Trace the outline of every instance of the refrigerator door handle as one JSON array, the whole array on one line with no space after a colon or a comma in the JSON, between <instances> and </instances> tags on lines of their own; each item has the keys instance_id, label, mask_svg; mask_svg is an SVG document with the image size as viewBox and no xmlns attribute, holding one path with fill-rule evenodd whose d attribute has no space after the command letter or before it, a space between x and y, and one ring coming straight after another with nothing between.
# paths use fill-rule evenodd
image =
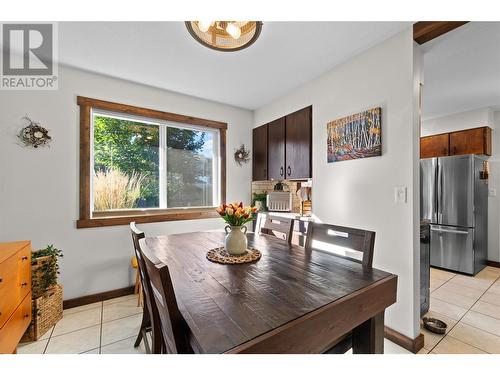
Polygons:
<instances>
[{"instance_id":1,"label":"refrigerator door handle","mask_svg":"<svg viewBox=\"0 0 500 375\"><path fill-rule=\"evenodd\" d=\"M448 233L463 234L468 235L469 233L468 231L464 231L448 229L435 228L431 228L432 231L439 232Z\"/></svg>"},{"instance_id":2,"label":"refrigerator door handle","mask_svg":"<svg viewBox=\"0 0 500 375\"><path fill-rule=\"evenodd\" d=\"M437 222L442 224L443 220L443 210L442 212L443 204L443 198L444 193L443 184L443 172L442 163L440 158L438 158L437 165L437 195L436 193L437 199Z\"/></svg>"}]
</instances>

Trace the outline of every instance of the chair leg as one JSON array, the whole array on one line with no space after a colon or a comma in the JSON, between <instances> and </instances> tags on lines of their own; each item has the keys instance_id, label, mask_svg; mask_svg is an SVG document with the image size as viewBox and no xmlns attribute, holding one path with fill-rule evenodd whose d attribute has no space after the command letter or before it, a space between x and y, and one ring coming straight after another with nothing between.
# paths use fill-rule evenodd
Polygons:
<instances>
[{"instance_id":1,"label":"chair leg","mask_svg":"<svg viewBox=\"0 0 500 375\"><path fill-rule=\"evenodd\" d=\"M142 332L145 332L147 328L149 328L151 324L149 314L147 313L147 309L144 309L142 319L137 338L134 344L134 348L139 346L142 339L146 340L145 334Z\"/></svg>"},{"instance_id":2,"label":"chair leg","mask_svg":"<svg viewBox=\"0 0 500 375\"><path fill-rule=\"evenodd\" d=\"M156 330L153 328L151 333L152 339L152 353L155 354L162 354L163 349L162 338L161 334Z\"/></svg>"},{"instance_id":3,"label":"chair leg","mask_svg":"<svg viewBox=\"0 0 500 375\"><path fill-rule=\"evenodd\" d=\"M138 335L134 344L134 348L138 347L139 346L141 341L143 338L142 333L142 329L140 329Z\"/></svg>"}]
</instances>

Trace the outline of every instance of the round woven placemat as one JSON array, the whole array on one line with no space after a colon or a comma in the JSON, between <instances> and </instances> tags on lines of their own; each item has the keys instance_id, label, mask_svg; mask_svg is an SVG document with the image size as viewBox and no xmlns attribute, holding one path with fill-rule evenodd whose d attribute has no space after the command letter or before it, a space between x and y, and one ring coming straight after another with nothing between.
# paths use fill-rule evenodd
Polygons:
<instances>
[{"instance_id":1,"label":"round woven placemat","mask_svg":"<svg viewBox=\"0 0 500 375\"><path fill-rule=\"evenodd\" d=\"M258 261L261 257L261 251L252 248L247 250L246 254L240 255L232 255L227 252L224 247L220 247L213 249L209 250L206 255L207 259L213 262L224 264L240 264L253 262Z\"/></svg>"}]
</instances>

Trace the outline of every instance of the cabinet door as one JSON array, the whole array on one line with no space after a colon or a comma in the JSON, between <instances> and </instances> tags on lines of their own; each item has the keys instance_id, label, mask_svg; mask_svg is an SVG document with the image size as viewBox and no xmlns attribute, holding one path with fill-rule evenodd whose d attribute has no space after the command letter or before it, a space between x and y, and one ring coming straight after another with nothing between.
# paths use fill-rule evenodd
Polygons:
<instances>
[{"instance_id":1,"label":"cabinet door","mask_svg":"<svg viewBox=\"0 0 500 375\"><path fill-rule=\"evenodd\" d=\"M285 117L273 121L268 124L268 179L285 179Z\"/></svg>"},{"instance_id":2,"label":"cabinet door","mask_svg":"<svg viewBox=\"0 0 500 375\"><path fill-rule=\"evenodd\" d=\"M303 109L286 116L286 179L302 179L311 177L311 147L312 139L311 106Z\"/></svg>"},{"instance_id":3,"label":"cabinet door","mask_svg":"<svg viewBox=\"0 0 500 375\"><path fill-rule=\"evenodd\" d=\"M450 155L477 154L491 155L491 129L487 127L483 127L479 128L471 129L450 133Z\"/></svg>"},{"instance_id":4,"label":"cabinet door","mask_svg":"<svg viewBox=\"0 0 500 375\"><path fill-rule=\"evenodd\" d=\"M254 129L253 130L253 181L267 180L267 152L268 142L267 138L268 136L267 132L268 128L267 124Z\"/></svg>"},{"instance_id":5,"label":"cabinet door","mask_svg":"<svg viewBox=\"0 0 500 375\"><path fill-rule=\"evenodd\" d=\"M420 157L421 159L434 157L449 156L449 135L447 132L446 134L442 134L424 137L420 138Z\"/></svg>"}]
</instances>

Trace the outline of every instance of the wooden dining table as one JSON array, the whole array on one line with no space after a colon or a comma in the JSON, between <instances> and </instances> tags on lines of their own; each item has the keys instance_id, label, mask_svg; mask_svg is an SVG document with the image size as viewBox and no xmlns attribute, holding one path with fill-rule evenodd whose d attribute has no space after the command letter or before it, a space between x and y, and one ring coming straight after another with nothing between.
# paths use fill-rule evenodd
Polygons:
<instances>
[{"instance_id":1,"label":"wooden dining table","mask_svg":"<svg viewBox=\"0 0 500 375\"><path fill-rule=\"evenodd\" d=\"M168 266L179 308L189 328L190 341L196 353L323 353L347 333L352 332L353 353L383 353L384 310L396 301L397 276L374 268L364 269L360 263L321 251L310 251L271 236L247 233L248 245L262 253L261 259L253 263L241 264L220 264L209 261L205 256L208 250L224 245L225 233L216 231L209 231L150 237L143 240L159 261Z\"/></svg>"}]
</instances>

